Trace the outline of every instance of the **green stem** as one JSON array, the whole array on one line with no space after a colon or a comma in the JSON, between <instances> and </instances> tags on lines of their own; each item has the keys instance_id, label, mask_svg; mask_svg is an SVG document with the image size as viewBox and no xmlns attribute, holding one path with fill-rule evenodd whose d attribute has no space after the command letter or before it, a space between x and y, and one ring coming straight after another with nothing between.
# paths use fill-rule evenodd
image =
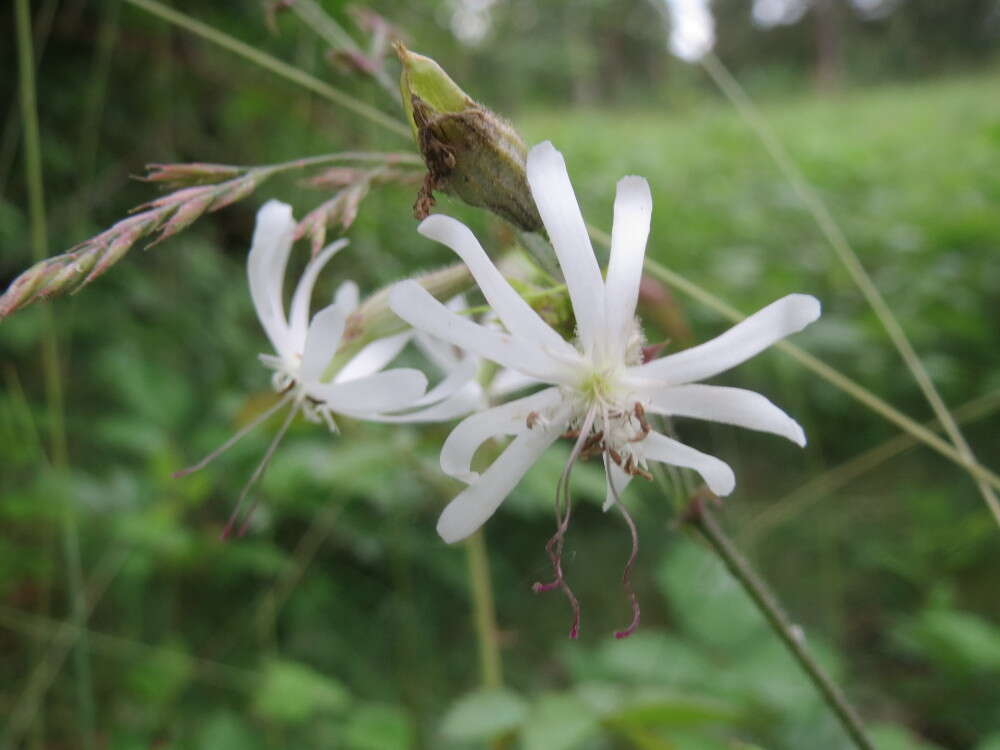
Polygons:
<instances>
[{"instance_id":1,"label":"green stem","mask_svg":"<svg viewBox=\"0 0 1000 750\"><path fill-rule=\"evenodd\" d=\"M265 68L279 76L310 90L332 102L361 116L408 140L412 138L410 130L404 123L382 112L327 84L313 76L212 27L175 10L155 0L125 0L132 5L199 36Z\"/></svg>"},{"instance_id":2,"label":"green stem","mask_svg":"<svg viewBox=\"0 0 1000 750\"><path fill-rule=\"evenodd\" d=\"M874 746L866 734L859 716L827 673L808 651L800 629L791 622L772 593L747 560L738 550L706 506L706 496L697 494L692 500L685 518L686 522L692 524L708 542L759 609L771 627L798 662L853 742L861 750L874 750Z\"/></svg>"},{"instance_id":3,"label":"green stem","mask_svg":"<svg viewBox=\"0 0 1000 750\"><path fill-rule=\"evenodd\" d=\"M33 254L37 261L47 256L47 232L36 94L34 53L28 0L17 0L15 7L16 16L21 113L24 147L25 178L27 184ZM65 476L68 456L57 333L50 306L43 306L43 350L42 361L50 423L51 463L57 475ZM61 524L63 554L67 567L70 612L73 624L81 627L86 612L78 528L74 504L70 501L63 510ZM95 713L88 647L82 636L74 651L74 664L77 698L85 750L95 748Z\"/></svg>"},{"instance_id":4,"label":"green stem","mask_svg":"<svg viewBox=\"0 0 1000 750\"><path fill-rule=\"evenodd\" d=\"M806 368L855 399L873 411L958 465L979 480L983 480L994 488L1000 489L1000 475L983 466L975 459L962 454L952 445L859 384L797 346L787 341L779 341L774 346L790 356ZM707 306L733 322L740 322L746 316L704 288L648 257L643 265L647 273ZM599 240L607 238L607 234L590 226L590 235Z\"/></svg>"},{"instance_id":5,"label":"green stem","mask_svg":"<svg viewBox=\"0 0 1000 750\"><path fill-rule=\"evenodd\" d=\"M499 688L503 685L502 665L497 632L495 607L486 542L481 529L471 536L465 543L467 557L470 587L472 592L475 626L479 650L481 681L484 688Z\"/></svg>"}]
</instances>

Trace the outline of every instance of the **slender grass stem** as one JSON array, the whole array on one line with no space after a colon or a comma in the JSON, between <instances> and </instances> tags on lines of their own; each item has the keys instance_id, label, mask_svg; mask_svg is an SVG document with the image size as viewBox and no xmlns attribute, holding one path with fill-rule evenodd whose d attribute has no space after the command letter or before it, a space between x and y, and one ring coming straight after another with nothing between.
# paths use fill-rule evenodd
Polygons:
<instances>
[{"instance_id":1,"label":"slender grass stem","mask_svg":"<svg viewBox=\"0 0 1000 750\"><path fill-rule=\"evenodd\" d=\"M952 445L929 429L903 413L861 385L797 346L787 341L779 341L774 347L790 356L806 368L861 403L869 409L944 456L980 480L1000 490L1000 475L979 463L976 459L963 455ZM649 274L712 309L735 323L747 317L720 298L694 282L647 257L644 268ZM590 226L591 236L600 241L610 242L607 233Z\"/></svg>"},{"instance_id":2,"label":"slender grass stem","mask_svg":"<svg viewBox=\"0 0 1000 750\"><path fill-rule=\"evenodd\" d=\"M683 521L695 527L706 540L754 602L776 634L792 654L816 688L824 701L837 718L855 746L861 750L874 750L874 746L866 734L859 716L820 664L816 661L807 648L800 629L791 622L772 593L744 556L739 551L706 506L709 496L706 490L693 497Z\"/></svg>"},{"instance_id":3,"label":"slender grass stem","mask_svg":"<svg viewBox=\"0 0 1000 750\"><path fill-rule=\"evenodd\" d=\"M313 0L297 0L291 6L291 10L334 49L345 49L358 54L363 54L363 50L351 36L337 21L334 17ZM371 72L372 79L398 104L400 103L400 92L394 82L383 69L379 68Z\"/></svg>"},{"instance_id":4,"label":"slender grass stem","mask_svg":"<svg viewBox=\"0 0 1000 750\"><path fill-rule=\"evenodd\" d=\"M815 221L819 229L881 323L962 459L968 462L976 462L971 449L902 327L849 243L845 234L819 195L790 156L766 120L739 83L715 54L710 51L701 61L702 66L752 129ZM987 506L999 526L1000 524L1000 502L991 484L981 477L970 471Z\"/></svg>"},{"instance_id":5,"label":"slender grass stem","mask_svg":"<svg viewBox=\"0 0 1000 750\"><path fill-rule=\"evenodd\" d=\"M412 137L410 129L402 122L301 70L259 50L231 36L155 0L124 0L132 5L203 38L252 62L287 80L297 84L409 141Z\"/></svg>"},{"instance_id":6,"label":"slender grass stem","mask_svg":"<svg viewBox=\"0 0 1000 750\"><path fill-rule=\"evenodd\" d=\"M499 647L494 599L486 541L481 529L467 539L464 545L466 549L470 588L472 593L475 627L479 651L481 681L484 688L499 688L503 684L501 655Z\"/></svg>"},{"instance_id":7,"label":"slender grass stem","mask_svg":"<svg viewBox=\"0 0 1000 750\"><path fill-rule=\"evenodd\" d=\"M753 518L740 530L739 541L748 547L776 527L789 520L803 509L824 499L833 492L918 444L917 440L909 433L902 433L814 477L784 497L769 504L766 510ZM960 423L981 419L1000 410L1000 390L996 390L963 404L952 412ZM927 428L937 430L941 429L939 420L934 419L924 423Z\"/></svg>"},{"instance_id":8,"label":"slender grass stem","mask_svg":"<svg viewBox=\"0 0 1000 750\"><path fill-rule=\"evenodd\" d=\"M47 257L48 246L35 79L35 65L30 13L28 0L17 0L15 7L21 111L24 153L25 177L27 185L33 254L37 261ZM68 456L57 332L50 306L44 305L42 311L44 328L42 362L49 419L49 437L52 467L57 475L65 475L68 463ZM69 606L72 621L80 627L85 613L82 569L78 527L74 503L66 502L61 518L61 534L64 559L67 567ZM77 700L84 750L95 748L95 712L87 642L82 638L74 651L74 666Z\"/></svg>"}]
</instances>

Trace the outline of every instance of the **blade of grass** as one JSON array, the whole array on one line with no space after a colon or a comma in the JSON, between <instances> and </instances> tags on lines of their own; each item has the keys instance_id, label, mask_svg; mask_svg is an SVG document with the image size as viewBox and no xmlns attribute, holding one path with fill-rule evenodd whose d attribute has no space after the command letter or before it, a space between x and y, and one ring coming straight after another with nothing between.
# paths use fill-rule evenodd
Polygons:
<instances>
[{"instance_id":1,"label":"blade of grass","mask_svg":"<svg viewBox=\"0 0 1000 750\"><path fill-rule=\"evenodd\" d=\"M80 628L68 621L60 621L23 612L16 609L0 605L0 626L21 634L49 640L53 646L64 647L67 642L85 635L94 651L113 658L132 660L136 662L170 656L179 661L187 659L195 668L193 677L217 686L241 692L253 690L255 685L259 684L260 676L256 671L243 669L219 662L197 658L184 651L162 646L156 646L110 634Z\"/></svg>"},{"instance_id":2,"label":"blade of grass","mask_svg":"<svg viewBox=\"0 0 1000 750\"><path fill-rule=\"evenodd\" d=\"M68 654L76 644L86 639L85 624L110 584L124 566L129 552L121 550L109 550L95 567L88 582L81 593L84 609L81 619L72 621L73 632L64 639L53 640L44 660L34 669L24 689L7 717L7 723L0 737L0 750L13 750L19 747L20 740L26 728L30 725L43 697L58 674Z\"/></svg>"},{"instance_id":3,"label":"blade of grass","mask_svg":"<svg viewBox=\"0 0 1000 750\"><path fill-rule=\"evenodd\" d=\"M961 457L970 462L976 461L972 451L903 329L848 241L845 234L819 195L790 156L766 120L739 83L715 54L710 52L700 60L703 68L733 105L754 132L815 221L822 234L878 318ZM973 475L974 480L995 521L1000 525L1000 503L994 490L983 478Z\"/></svg>"},{"instance_id":4,"label":"blade of grass","mask_svg":"<svg viewBox=\"0 0 1000 750\"><path fill-rule=\"evenodd\" d=\"M333 16L313 0L297 0L291 6L291 10L334 49L347 49L358 54L364 54L362 49L346 30L337 22ZM380 69L371 73L374 79L393 99L398 104L400 100L400 95L398 87L385 71Z\"/></svg>"},{"instance_id":5,"label":"blade of grass","mask_svg":"<svg viewBox=\"0 0 1000 750\"><path fill-rule=\"evenodd\" d=\"M132 5L203 38L252 62L287 80L299 85L409 141L412 137L410 130L404 123L366 104L311 75L185 14L155 0L124 0Z\"/></svg>"},{"instance_id":6,"label":"blade of grass","mask_svg":"<svg viewBox=\"0 0 1000 750\"><path fill-rule=\"evenodd\" d=\"M833 492L894 457L915 446L918 442L911 434L902 433L813 478L784 497L770 504L767 509L746 523L741 530L740 541L747 546L754 544L775 527L781 525L808 507L826 498ZM953 415L961 423L982 419L1000 409L1000 391L994 391L966 403L954 410ZM924 424L930 429L941 429L940 420L934 419Z\"/></svg>"},{"instance_id":7,"label":"blade of grass","mask_svg":"<svg viewBox=\"0 0 1000 750\"><path fill-rule=\"evenodd\" d=\"M35 64L30 12L28 0L17 0L15 7L25 178L27 184L32 248L36 261L47 257L47 232L35 82ZM51 469L64 476L68 465L68 457L57 333L50 305L43 305L43 366L46 397L50 422ZM84 610L81 555L75 505L68 501L61 515L62 544L68 579L69 609L73 622L80 626ZM87 644L84 638L74 651L74 667L77 699L82 736L82 746L87 750L95 747L95 710ZM34 710L28 715L33 718Z\"/></svg>"}]
</instances>

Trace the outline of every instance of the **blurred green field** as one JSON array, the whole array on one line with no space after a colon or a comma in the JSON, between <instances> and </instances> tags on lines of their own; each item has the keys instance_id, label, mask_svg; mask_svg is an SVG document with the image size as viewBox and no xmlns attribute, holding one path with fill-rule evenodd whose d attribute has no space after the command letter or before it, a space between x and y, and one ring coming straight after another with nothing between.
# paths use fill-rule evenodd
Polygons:
<instances>
[{"instance_id":1,"label":"blurred green field","mask_svg":"<svg viewBox=\"0 0 1000 750\"><path fill-rule=\"evenodd\" d=\"M674 525L673 502L650 485L630 489L642 543L636 577L644 618L639 634L617 643L611 633L629 618L619 581L629 538L619 519L600 513L604 482L596 465L574 473L580 511L567 542L568 573L583 606L583 637L570 643L565 601L531 594L531 583L546 576L554 486L568 449L549 451L486 528L507 688L481 692L465 548L444 546L433 530L437 514L457 487L437 470L437 453L448 427L392 428L346 422L336 438L301 420L293 426L258 491L261 501L248 537L224 544L217 539L235 497L274 433L260 429L201 473L176 481L169 475L209 451L271 401L267 373L255 360L268 347L251 308L243 270L254 210L271 194L293 201L299 217L323 198L287 179L147 253L134 252L96 284L50 306L61 338L70 470L48 468L44 437L51 428L39 355L43 310L25 310L0 325L0 673L0 716L16 716L31 683L51 667L52 684L38 716L46 730L28 730L28 747L77 747L80 722L72 660L61 661L76 631L64 628L67 580L59 540L62 514L76 516L93 613L88 623L96 723L102 749L189 748L196 750L474 748L507 731L524 750L843 748L848 741L744 594L700 544ZM676 425L685 441L730 461L740 481L721 516L762 572L869 723L880 750L1000 747L1000 602L996 598L997 529L970 478L934 452L904 447L838 484L845 463L896 438L895 428L774 350L717 380L764 393L804 424L810 443L804 452L771 436L687 422ZM825 200L903 325L949 405L969 404L965 433L985 465L996 465L1000 373L1000 71L937 81L778 100L763 107L783 144ZM811 293L823 300L824 317L794 341L922 422L932 415L871 311L746 123L724 103L699 99L663 109L544 109L507 112L530 143L549 138L564 152L587 219L608 228L614 182L625 173L648 177L655 201L649 254L748 313L789 292ZM130 106L110 107L93 174L80 179L71 103L56 96L42 108L52 253L91 235L154 192L122 181L144 161L183 159L263 163L372 142L303 94L245 72L218 102L204 80L187 80L162 59L161 74L199 114L138 89L121 92ZM323 297L346 277L368 290L450 259L447 251L415 234L411 191L387 187L368 198L350 235L353 244L321 281ZM27 214L21 201L0 202L0 247L28 248ZM725 329L724 320L680 294L674 302L700 341ZM508 232L486 215L442 198L437 209L462 217L498 247ZM30 262L28 252L4 251L0 275L5 282ZM645 308L650 342L671 335L655 324L664 309Z\"/></svg>"}]
</instances>

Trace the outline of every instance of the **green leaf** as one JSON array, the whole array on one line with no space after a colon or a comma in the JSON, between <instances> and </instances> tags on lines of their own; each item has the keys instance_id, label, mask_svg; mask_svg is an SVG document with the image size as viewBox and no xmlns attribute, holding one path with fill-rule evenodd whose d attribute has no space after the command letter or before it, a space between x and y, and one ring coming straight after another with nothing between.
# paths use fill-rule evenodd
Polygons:
<instances>
[{"instance_id":1,"label":"green leaf","mask_svg":"<svg viewBox=\"0 0 1000 750\"><path fill-rule=\"evenodd\" d=\"M220 712L213 715L204 725L197 734L194 746L196 750L251 750L260 747L255 734L237 715L227 712Z\"/></svg>"},{"instance_id":2,"label":"green leaf","mask_svg":"<svg viewBox=\"0 0 1000 750\"><path fill-rule=\"evenodd\" d=\"M550 694L541 697L533 707L522 731L523 750L570 750L599 731L600 725L597 717L581 699L571 695L562 695Z\"/></svg>"},{"instance_id":3,"label":"green leaf","mask_svg":"<svg viewBox=\"0 0 1000 750\"><path fill-rule=\"evenodd\" d=\"M301 723L320 713L332 713L344 710L350 702L350 695L341 683L297 662L274 659L267 662L262 671L262 677L254 698L254 711L263 718L290 724Z\"/></svg>"},{"instance_id":4,"label":"green leaf","mask_svg":"<svg viewBox=\"0 0 1000 750\"><path fill-rule=\"evenodd\" d=\"M904 728L887 724L877 724L868 727L868 733L877 750L938 750L939 746L927 742L915 736ZM986 750L986 748L977 746L976 750ZM995 747L1000 748L1000 743Z\"/></svg>"},{"instance_id":5,"label":"green leaf","mask_svg":"<svg viewBox=\"0 0 1000 750\"><path fill-rule=\"evenodd\" d=\"M743 712L731 704L720 700L665 690L661 688L652 689L646 688L634 692L615 715L609 717L609 722L642 727L661 727L682 728L716 724L726 724L739 723L743 718Z\"/></svg>"},{"instance_id":6,"label":"green leaf","mask_svg":"<svg viewBox=\"0 0 1000 750\"><path fill-rule=\"evenodd\" d=\"M894 634L906 649L920 654L934 663L962 672L986 673L1000 671L1000 629L974 614L946 609L932 609L924 612L917 618L899 627Z\"/></svg>"},{"instance_id":7,"label":"green leaf","mask_svg":"<svg viewBox=\"0 0 1000 750\"><path fill-rule=\"evenodd\" d=\"M366 704L351 712L343 733L344 744L351 750L406 750L412 746L413 735L410 723L405 713L397 707L374 704Z\"/></svg>"},{"instance_id":8,"label":"green leaf","mask_svg":"<svg viewBox=\"0 0 1000 750\"><path fill-rule=\"evenodd\" d=\"M457 741L473 741L490 739L521 726L527 714L527 704L523 698L509 689L482 690L467 694L458 700L447 713L442 723L441 732L446 738Z\"/></svg>"}]
</instances>

